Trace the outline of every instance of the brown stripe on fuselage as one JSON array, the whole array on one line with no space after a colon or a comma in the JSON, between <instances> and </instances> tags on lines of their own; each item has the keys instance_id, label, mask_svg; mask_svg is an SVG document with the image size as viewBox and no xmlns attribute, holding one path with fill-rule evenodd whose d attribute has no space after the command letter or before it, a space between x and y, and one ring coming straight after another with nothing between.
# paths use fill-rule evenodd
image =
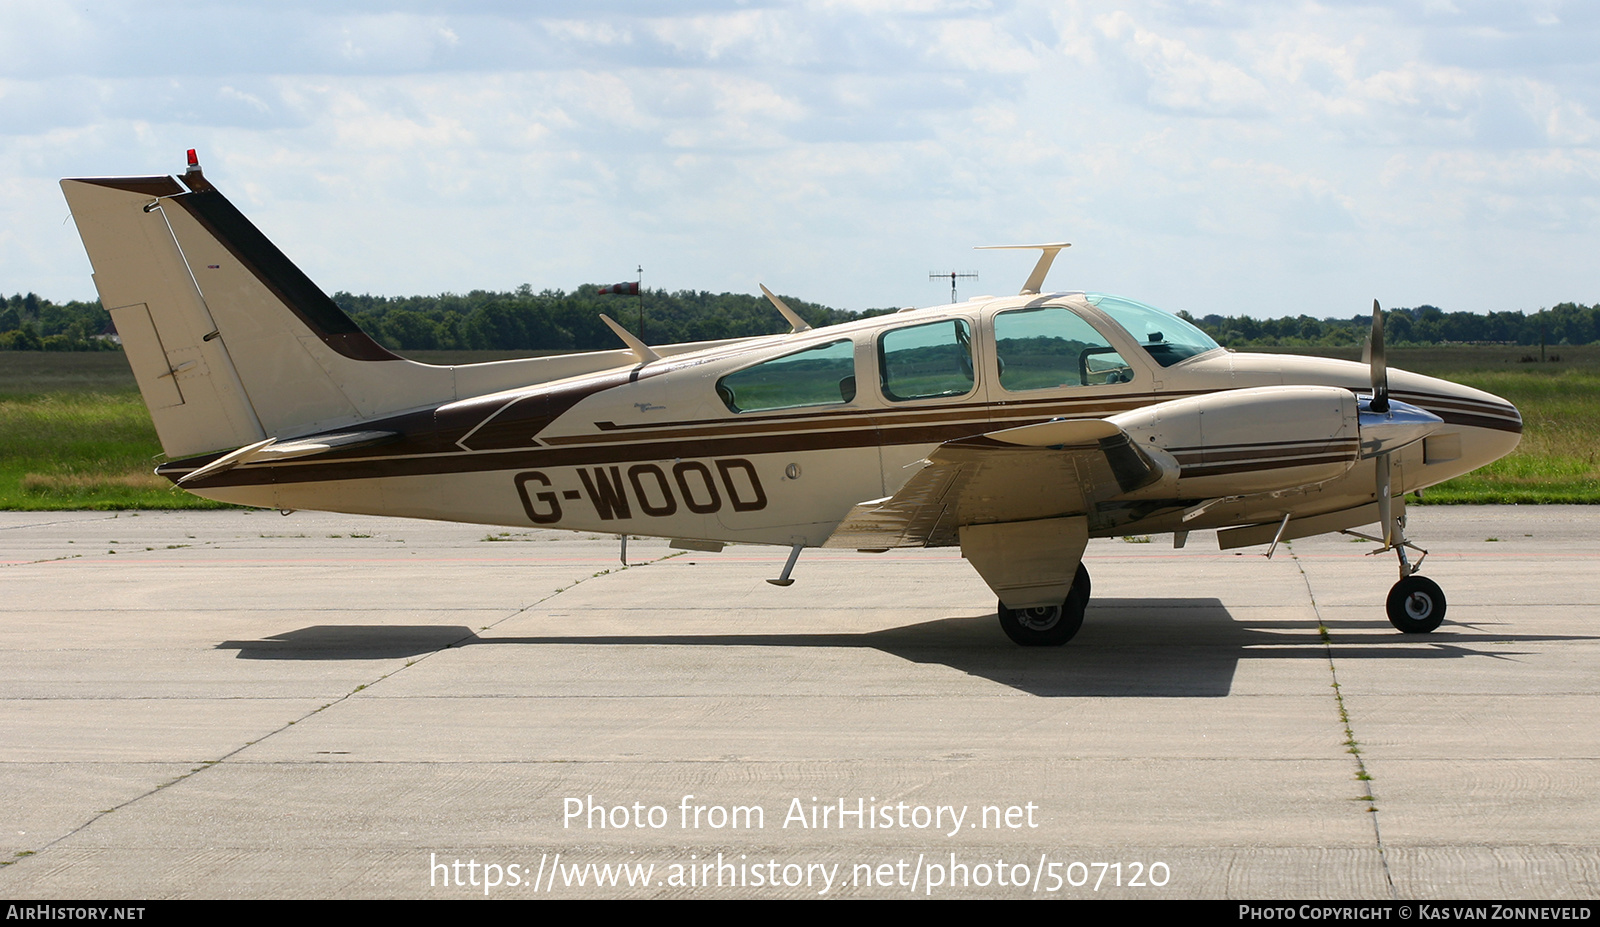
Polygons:
<instances>
[{"instance_id":1,"label":"brown stripe on fuselage","mask_svg":"<svg viewBox=\"0 0 1600 927\"><path fill-rule=\"evenodd\" d=\"M1420 407L1438 416L1447 423L1464 425L1521 434L1523 430L1523 423L1515 407L1507 403L1501 403L1428 393L1405 391L1391 391L1390 397Z\"/></svg>"},{"instance_id":2,"label":"brown stripe on fuselage","mask_svg":"<svg viewBox=\"0 0 1600 927\"><path fill-rule=\"evenodd\" d=\"M1445 423L1506 432L1514 434L1522 434L1524 429L1521 420L1512 421L1502 418L1457 413L1446 410L1430 410L1440 417Z\"/></svg>"},{"instance_id":3,"label":"brown stripe on fuselage","mask_svg":"<svg viewBox=\"0 0 1600 927\"><path fill-rule=\"evenodd\" d=\"M602 432L636 432L657 429L670 429L675 433L684 433L684 429L701 426L739 429L751 423L774 423L780 425L811 420L835 421L841 417L904 417L934 414L949 418L972 418L974 398L969 397L958 402L881 408L842 408L838 405L807 407L804 411L763 414L740 413L730 418L676 420L618 424L611 421L598 421L593 424ZM1030 400L1006 400L989 402L980 406L991 418L1002 413L1034 417L1060 411L1076 414L1113 413L1146 406L1161 401L1216 392L1215 391L1167 391L1067 397L1060 396ZM573 440L593 438L595 436L568 436Z\"/></svg>"},{"instance_id":4,"label":"brown stripe on fuselage","mask_svg":"<svg viewBox=\"0 0 1600 927\"><path fill-rule=\"evenodd\" d=\"M640 434L654 431L689 436L797 429L826 429L836 427L841 418L869 419L879 423L892 421L952 421L972 419L975 411L971 398L962 402L901 408L853 409L822 407L797 413L757 415L740 414L736 418L682 420L625 424L603 421L593 423L602 434L578 434L543 437L547 444L597 443L637 439ZM992 421L1004 418L1101 417L1176 399L1212 394L1214 390L1144 392L1133 394L1046 398L989 402L981 407ZM1427 393L1394 393L1395 399L1407 394L1417 399L1411 404L1444 407L1463 412L1517 414L1510 405ZM1503 420L1501 430L1511 423Z\"/></svg>"},{"instance_id":5,"label":"brown stripe on fuselage","mask_svg":"<svg viewBox=\"0 0 1600 927\"><path fill-rule=\"evenodd\" d=\"M840 429L840 419L849 419L848 424L863 428L897 427L906 422L947 423L973 421L975 412L995 412L992 406L969 405L956 407L849 410L814 412L773 421L754 421L746 419L703 420L678 426L671 423L652 423L620 426L610 422L595 422L601 433L540 436L543 442L552 446L583 444L594 445L637 441L660 437L700 437L720 435L738 435L792 431ZM1150 404L1148 400L1129 399L1125 401L1099 402L1092 405L1081 403L1055 408L1028 409L1023 421L1032 422L1063 416L1098 418Z\"/></svg>"},{"instance_id":6,"label":"brown stripe on fuselage","mask_svg":"<svg viewBox=\"0 0 1600 927\"><path fill-rule=\"evenodd\" d=\"M617 372L584 380L579 383L546 390L535 390L508 400L502 396L475 401L469 400L450 406L443 416L462 431L455 443L466 450L483 451L527 448L535 445L535 438L550 424L579 402L597 393L632 382L631 372ZM548 438L543 438L543 443L554 443Z\"/></svg>"},{"instance_id":7,"label":"brown stripe on fuselage","mask_svg":"<svg viewBox=\"0 0 1600 927\"><path fill-rule=\"evenodd\" d=\"M678 423L599 424L602 434L544 436L541 431L585 397L683 365L664 365L653 371L648 366L599 375L549 389L531 388L521 396L497 395L364 423L364 427L398 432L403 438L387 445L332 452L314 459L242 466L196 482L195 488L358 479L705 457L940 443L992 431L999 424L1015 427L1060 417L1096 417L1209 391L1142 393L1130 396L1053 397L982 404L967 402L903 408L814 411L800 414L749 416ZM1221 462L1336 450L1355 439L1338 442L1264 442L1207 449L1206 461ZM1440 408L1434 411L1447 422L1519 433L1521 424L1488 415L1474 415ZM216 454L166 464L157 471L176 478L222 455ZM1439 396L1438 402L1481 412L1509 410L1500 404ZM1303 448L1276 454L1266 449L1277 446ZM1240 463L1235 470L1253 469Z\"/></svg>"},{"instance_id":8,"label":"brown stripe on fuselage","mask_svg":"<svg viewBox=\"0 0 1600 927\"><path fill-rule=\"evenodd\" d=\"M989 423L980 421L953 425L932 425L881 430L867 429L821 433L796 433L604 446L547 448L402 457L371 457L359 459L296 461L241 466L188 484L197 488L311 482L565 466L605 464L722 456L751 456L760 454L899 445L935 444L988 431ZM203 457L160 466L157 472L174 479L200 466Z\"/></svg>"}]
</instances>

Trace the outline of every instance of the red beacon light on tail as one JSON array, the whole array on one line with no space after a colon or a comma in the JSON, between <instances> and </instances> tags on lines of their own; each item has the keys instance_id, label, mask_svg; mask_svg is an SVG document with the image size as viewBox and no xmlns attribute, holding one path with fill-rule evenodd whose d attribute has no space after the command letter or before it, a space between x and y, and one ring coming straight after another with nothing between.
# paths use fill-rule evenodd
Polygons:
<instances>
[{"instance_id":1,"label":"red beacon light on tail","mask_svg":"<svg viewBox=\"0 0 1600 927\"><path fill-rule=\"evenodd\" d=\"M199 163L196 149L188 149L186 155L187 168L182 176L183 184L189 188L191 192L211 192L215 189L206 179L203 174Z\"/></svg>"}]
</instances>

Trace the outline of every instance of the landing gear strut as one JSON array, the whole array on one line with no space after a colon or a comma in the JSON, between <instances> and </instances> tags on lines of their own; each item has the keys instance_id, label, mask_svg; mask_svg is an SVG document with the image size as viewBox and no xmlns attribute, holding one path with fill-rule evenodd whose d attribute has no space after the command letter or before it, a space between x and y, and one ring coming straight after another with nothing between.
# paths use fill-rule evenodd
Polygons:
<instances>
[{"instance_id":1,"label":"landing gear strut","mask_svg":"<svg viewBox=\"0 0 1600 927\"><path fill-rule=\"evenodd\" d=\"M1022 646L1060 646L1072 639L1081 627L1091 588L1090 577L1085 567L1080 562L1067 598L1062 604L1022 609L1010 609L1002 601L998 608L998 617L1001 627L1013 642Z\"/></svg>"},{"instance_id":2,"label":"landing gear strut","mask_svg":"<svg viewBox=\"0 0 1600 927\"><path fill-rule=\"evenodd\" d=\"M1432 632L1442 624L1446 610L1446 598L1440 586L1430 579L1416 574L1428 552L1408 541L1404 537L1405 515L1394 518L1394 528L1386 546L1372 553L1382 553L1390 548L1395 551L1399 562L1400 580L1391 588L1386 601L1387 618L1396 629L1407 634L1422 634ZM1342 533L1384 543L1382 539L1347 530ZM1421 555L1415 564L1410 562L1406 552L1407 548L1418 551Z\"/></svg>"}]
</instances>

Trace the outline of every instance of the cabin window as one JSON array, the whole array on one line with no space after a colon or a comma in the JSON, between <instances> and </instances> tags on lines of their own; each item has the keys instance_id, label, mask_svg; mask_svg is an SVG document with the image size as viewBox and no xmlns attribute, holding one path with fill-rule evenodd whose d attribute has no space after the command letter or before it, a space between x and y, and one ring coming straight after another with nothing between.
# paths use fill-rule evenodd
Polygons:
<instances>
[{"instance_id":1,"label":"cabin window","mask_svg":"<svg viewBox=\"0 0 1600 927\"><path fill-rule=\"evenodd\" d=\"M718 395L731 412L746 412L845 404L855 399L854 344L849 340L841 340L762 362L723 377L715 384Z\"/></svg>"},{"instance_id":2,"label":"cabin window","mask_svg":"<svg viewBox=\"0 0 1600 927\"><path fill-rule=\"evenodd\" d=\"M882 335L879 341L879 360L881 387L884 396L893 401L962 396L972 391L975 384L969 324L963 319L947 319L941 321L892 330Z\"/></svg>"},{"instance_id":3,"label":"cabin window","mask_svg":"<svg viewBox=\"0 0 1600 927\"><path fill-rule=\"evenodd\" d=\"M998 313L993 319L1001 386L1008 391L1020 391L1123 383L1133 380L1134 370L1102 335L1078 315L1063 307L1041 307Z\"/></svg>"},{"instance_id":4,"label":"cabin window","mask_svg":"<svg viewBox=\"0 0 1600 927\"><path fill-rule=\"evenodd\" d=\"M1153 359L1163 367L1168 367L1194 356L1219 349L1219 345L1197 327L1174 315L1147 305L1123 298L1090 292L1085 298L1089 303L1108 315L1125 329Z\"/></svg>"}]
</instances>

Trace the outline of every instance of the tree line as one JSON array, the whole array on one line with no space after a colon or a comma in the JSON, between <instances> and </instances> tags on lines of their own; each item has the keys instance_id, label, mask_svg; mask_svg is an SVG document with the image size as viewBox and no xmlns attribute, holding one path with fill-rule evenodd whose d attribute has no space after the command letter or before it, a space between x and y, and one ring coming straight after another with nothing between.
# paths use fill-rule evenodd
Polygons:
<instances>
[{"instance_id":1,"label":"tree line","mask_svg":"<svg viewBox=\"0 0 1600 927\"><path fill-rule=\"evenodd\" d=\"M586 285L573 292L547 289L537 293L527 283L512 292L484 291L433 296L388 297L335 292L333 300L379 343L393 350L496 350L565 351L619 348L618 338L598 318L603 311L651 343L678 343L771 334L788 330L788 324L763 296L696 291L647 290L636 296L600 295L596 286ZM0 299L0 350L42 350L65 351L118 350L111 318L98 301L57 303L30 293ZM789 297L784 301L815 328L893 310L845 311Z\"/></svg>"},{"instance_id":2,"label":"tree line","mask_svg":"<svg viewBox=\"0 0 1600 927\"><path fill-rule=\"evenodd\" d=\"M638 296L601 295L593 284L571 292L547 289L536 293L526 284L511 292L474 291L464 295L389 297L335 293L332 299L380 344L397 351L448 349L561 351L619 348L618 338L598 317L607 314L649 343L664 344L764 335L787 331L790 326L764 296L684 290L673 292L646 289ZM815 328L892 310L869 310L857 314L786 296L785 302Z\"/></svg>"},{"instance_id":3,"label":"tree line","mask_svg":"<svg viewBox=\"0 0 1600 927\"><path fill-rule=\"evenodd\" d=\"M58 304L30 292L25 295L17 294L7 299L0 295L0 350L37 350L70 351L119 350L119 346L107 337L112 331L109 313L102 309L98 301L88 302L74 301Z\"/></svg>"},{"instance_id":4,"label":"tree line","mask_svg":"<svg viewBox=\"0 0 1600 927\"><path fill-rule=\"evenodd\" d=\"M1385 311L1384 332L1386 344L1430 345L1447 343L1556 344L1582 345L1600 342L1600 306L1566 302L1536 312L1504 311L1481 314L1461 311L1448 313L1431 305ZM1317 319L1306 315L1267 319L1212 314L1197 318L1178 313L1205 330L1222 345L1238 348L1274 346L1360 346L1371 331L1371 315L1361 314L1345 319L1331 318Z\"/></svg>"},{"instance_id":5,"label":"tree line","mask_svg":"<svg viewBox=\"0 0 1600 927\"><path fill-rule=\"evenodd\" d=\"M763 296L699 291L644 290L641 297L602 294L590 284L571 292L548 289L536 292L526 283L515 290L400 297L335 293L332 299L378 342L395 351L442 350L564 351L616 348L619 340L597 317L604 312L650 343L663 344L771 334L787 330L788 324ZM1578 345L1600 342L1600 306L1568 302L1533 312L1449 313L1430 305L1387 311L1385 339L1389 344L1490 343ZM32 293L0 297L0 350L118 350L110 317L97 301L56 303ZM1370 330L1370 315L1319 319L1304 315L1272 319L1179 313L1228 347L1360 345ZM815 328L895 310L891 309L842 310L786 296L785 301Z\"/></svg>"}]
</instances>

